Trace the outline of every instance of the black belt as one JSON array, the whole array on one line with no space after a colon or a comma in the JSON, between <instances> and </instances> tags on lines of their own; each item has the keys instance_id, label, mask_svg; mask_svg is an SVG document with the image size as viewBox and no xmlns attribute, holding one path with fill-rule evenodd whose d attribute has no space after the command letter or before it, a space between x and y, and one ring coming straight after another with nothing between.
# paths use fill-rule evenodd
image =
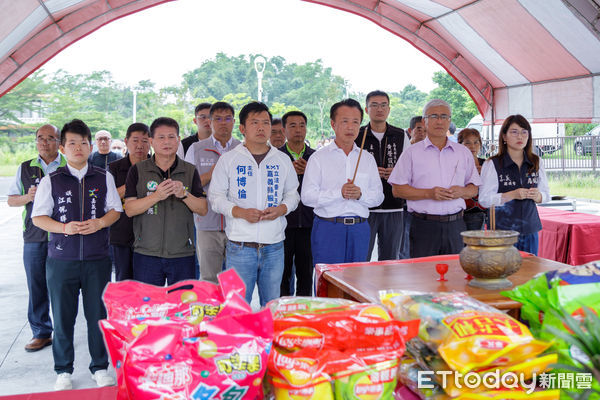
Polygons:
<instances>
[{"instance_id":1,"label":"black belt","mask_svg":"<svg viewBox=\"0 0 600 400\"><path fill-rule=\"evenodd\" d=\"M463 218L464 211L459 212L454 214L446 215L422 214L424 213L411 212L411 215L416 218L425 220L443 222L450 222L458 220Z\"/></svg>"},{"instance_id":2,"label":"black belt","mask_svg":"<svg viewBox=\"0 0 600 400\"><path fill-rule=\"evenodd\" d=\"M353 225L365 222L367 221L367 218L357 217L338 217L326 218L318 216L318 218L325 221L337 223L341 223L345 225Z\"/></svg>"},{"instance_id":3,"label":"black belt","mask_svg":"<svg viewBox=\"0 0 600 400\"><path fill-rule=\"evenodd\" d=\"M258 249L268 245L266 244L265 244L254 242L242 242L232 241L230 240L231 243L244 247L256 248L257 249Z\"/></svg>"}]
</instances>

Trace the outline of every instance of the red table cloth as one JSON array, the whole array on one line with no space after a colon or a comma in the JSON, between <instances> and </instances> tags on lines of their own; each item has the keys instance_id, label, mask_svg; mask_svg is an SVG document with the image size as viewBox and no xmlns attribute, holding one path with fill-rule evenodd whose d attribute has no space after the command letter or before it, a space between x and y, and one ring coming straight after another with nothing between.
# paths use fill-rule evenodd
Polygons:
<instances>
[{"instance_id":1,"label":"red table cloth","mask_svg":"<svg viewBox=\"0 0 600 400\"><path fill-rule=\"evenodd\" d=\"M580 265L592 261L600 260L600 216L560 210L544 207L538 207L538 211L542 224L542 230L539 234L539 256L545 258L572 265Z\"/></svg>"}]
</instances>

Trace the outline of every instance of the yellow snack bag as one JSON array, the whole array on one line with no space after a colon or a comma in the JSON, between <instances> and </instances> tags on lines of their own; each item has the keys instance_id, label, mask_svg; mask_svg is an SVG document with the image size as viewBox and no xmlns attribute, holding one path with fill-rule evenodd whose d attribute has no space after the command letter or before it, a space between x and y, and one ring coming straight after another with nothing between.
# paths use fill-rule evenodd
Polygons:
<instances>
[{"instance_id":1,"label":"yellow snack bag","mask_svg":"<svg viewBox=\"0 0 600 400\"><path fill-rule=\"evenodd\" d=\"M552 344L534 339L528 328L511 317L461 292L443 293L432 293L408 291L392 291L380 292L380 298L383 304L390 309L395 319L404 320L420 319L419 336L433 352L437 351L450 368L461 373L465 373L478 368L513 365L535 356L546 350Z\"/></svg>"}]
</instances>

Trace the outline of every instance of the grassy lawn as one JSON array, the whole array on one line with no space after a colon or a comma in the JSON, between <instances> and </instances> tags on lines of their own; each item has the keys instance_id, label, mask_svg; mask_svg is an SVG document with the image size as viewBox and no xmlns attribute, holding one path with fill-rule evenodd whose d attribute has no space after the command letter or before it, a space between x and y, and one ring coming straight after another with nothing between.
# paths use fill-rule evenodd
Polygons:
<instances>
[{"instance_id":1,"label":"grassy lawn","mask_svg":"<svg viewBox=\"0 0 600 400\"><path fill-rule=\"evenodd\" d=\"M600 200L600 175L595 174L591 173L574 173L566 175L562 175L548 174L548 179L551 195L559 195L571 197L571 198L590 199Z\"/></svg>"},{"instance_id":2,"label":"grassy lawn","mask_svg":"<svg viewBox=\"0 0 600 400\"><path fill-rule=\"evenodd\" d=\"M7 176L14 177L16 173L18 166L19 165L0 165L0 176L4 177Z\"/></svg>"}]
</instances>

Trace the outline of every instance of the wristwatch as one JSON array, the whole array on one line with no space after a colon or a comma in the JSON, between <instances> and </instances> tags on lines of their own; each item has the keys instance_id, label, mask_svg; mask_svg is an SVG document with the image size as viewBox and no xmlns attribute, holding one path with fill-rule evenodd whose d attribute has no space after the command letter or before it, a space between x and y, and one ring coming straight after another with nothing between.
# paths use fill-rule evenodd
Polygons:
<instances>
[{"instance_id":1,"label":"wristwatch","mask_svg":"<svg viewBox=\"0 0 600 400\"><path fill-rule=\"evenodd\" d=\"M184 190L184 196L180 198L182 199L180 200L184 200L188 197L188 193L189 194L187 190Z\"/></svg>"}]
</instances>

